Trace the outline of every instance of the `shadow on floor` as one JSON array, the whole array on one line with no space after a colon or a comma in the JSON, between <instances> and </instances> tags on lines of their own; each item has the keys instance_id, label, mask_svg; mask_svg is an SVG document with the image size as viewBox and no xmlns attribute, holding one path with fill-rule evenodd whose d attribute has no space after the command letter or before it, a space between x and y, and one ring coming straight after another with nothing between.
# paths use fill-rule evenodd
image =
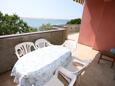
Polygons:
<instances>
[{"instance_id":1,"label":"shadow on floor","mask_svg":"<svg viewBox=\"0 0 115 86\"><path fill-rule=\"evenodd\" d=\"M96 54L94 61L93 61L83 76L82 75L79 84L80 82L80 86L115 86L115 79L114 81L115 73L115 64L112 69L111 67L111 62L103 60L102 59L98 65L98 62L99 54Z\"/></svg>"}]
</instances>

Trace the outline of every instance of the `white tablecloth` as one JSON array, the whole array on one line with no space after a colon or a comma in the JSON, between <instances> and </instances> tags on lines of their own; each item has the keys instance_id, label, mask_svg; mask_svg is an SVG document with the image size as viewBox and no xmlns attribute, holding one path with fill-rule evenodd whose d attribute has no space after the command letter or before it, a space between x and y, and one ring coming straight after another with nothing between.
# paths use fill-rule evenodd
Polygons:
<instances>
[{"instance_id":1,"label":"white tablecloth","mask_svg":"<svg viewBox=\"0 0 115 86\"><path fill-rule=\"evenodd\" d=\"M70 50L64 47L55 45L56 46L50 46L43 48L38 49L34 51L32 51L32 52L25 55L18 60L14 66L11 73L11 76L15 76L15 81L21 86L33 86L31 85L39 86L43 86L43 84L47 82L53 75L54 71L60 66L67 66L67 65L71 60L72 59Z\"/></svg>"}]
</instances>

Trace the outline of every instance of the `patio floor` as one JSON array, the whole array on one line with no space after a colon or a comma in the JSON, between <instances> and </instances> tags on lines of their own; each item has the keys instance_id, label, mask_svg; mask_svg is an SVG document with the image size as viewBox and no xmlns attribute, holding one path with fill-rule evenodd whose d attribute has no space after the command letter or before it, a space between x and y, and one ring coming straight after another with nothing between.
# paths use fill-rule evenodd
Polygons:
<instances>
[{"instance_id":1,"label":"patio floor","mask_svg":"<svg viewBox=\"0 0 115 86\"><path fill-rule=\"evenodd\" d=\"M92 50L93 49L89 47L84 45L78 44L77 43L77 48L74 50L72 55L75 57L76 57L83 60L91 59L95 59L93 61L88 68L84 74L84 76L83 74L79 80L78 79L79 85L80 86L115 86L115 82L114 78L115 74L115 64L112 69L111 67L110 69L111 63L112 62L102 61L98 64L97 65L97 61L99 57L98 51ZM15 82L14 84L13 81L13 77L10 76L10 71L5 73L1 75L0 76L0 86L16 86ZM73 35L69 36L70 38L68 39L71 39L72 36L73 40L78 41L76 40L75 39L77 35L78 37L78 34L74 34L74 38ZM78 84L74 85L77 86L78 86Z\"/></svg>"},{"instance_id":2,"label":"patio floor","mask_svg":"<svg viewBox=\"0 0 115 86\"><path fill-rule=\"evenodd\" d=\"M78 58L83 60L87 58L88 59L93 59L91 58L95 59L93 61L89 66L84 75L82 75L79 82L79 86L115 86L115 63L112 69L111 66L111 62L105 61L106 60L101 60L99 64L97 63L98 61L99 56L98 51L97 51L90 49L90 47L84 45L78 44L77 48L78 47L77 51L78 50L80 51L78 52L75 51L74 56L76 56Z\"/></svg>"},{"instance_id":3,"label":"patio floor","mask_svg":"<svg viewBox=\"0 0 115 86\"><path fill-rule=\"evenodd\" d=\"M90 66L87 70L85 74L81 77L80 86L115 86L115 78L114 80L115 76L115 64L113 68L110 68L111 64L110 62L102 61L98 64L97 63L99 55L96 55L96 57L92 64Z\"/></svg>"}]
</instances>

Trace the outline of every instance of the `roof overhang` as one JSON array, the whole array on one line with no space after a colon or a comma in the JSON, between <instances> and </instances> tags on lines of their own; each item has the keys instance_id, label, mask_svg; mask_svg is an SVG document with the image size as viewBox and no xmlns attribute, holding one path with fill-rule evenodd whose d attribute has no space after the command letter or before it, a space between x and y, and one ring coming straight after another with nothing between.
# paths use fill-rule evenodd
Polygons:
<instances>
[{"instance_id":1,"label":"roof overhang","mask_svg":"<svg viewBox=\"0 0 115 86\"><path fill-rule=\"evenodd\" d=\"M81 4L84 4L85 0L72 0Z\"/></svg>"},{"instance_id":2,"label":"roof overhang","mask_svg":"<svg viewBox=\"0 0 115 86\"><path fill-rule=\"evenodd\" d=\"M83 5L85 1L86 0L72 0ZM109 2L113 0L111 0L104 0L104 2Z\"/></svg>"}]
</instances>

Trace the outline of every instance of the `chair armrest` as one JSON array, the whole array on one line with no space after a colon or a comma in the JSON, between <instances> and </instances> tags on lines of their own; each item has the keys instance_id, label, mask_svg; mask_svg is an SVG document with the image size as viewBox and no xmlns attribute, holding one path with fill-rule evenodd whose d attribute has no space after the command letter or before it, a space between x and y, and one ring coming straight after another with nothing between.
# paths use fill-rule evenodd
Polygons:
<instances>
[{"instance_id":1,"label":"chair armrest","mask_svg":"<svg viewBox=\"0 0 115 86\"><path fill-rule=\"evenodd\" d=\"M59 67L56 72L55 74L58 75L59 72L63 77L64 78L68 81L67 79L70 79L71 81L68 86L73 86L76 80L76 75L73 74L73 73L62 67Z\"/></svg>"},{"instance_id":2,"label":"chair armrest","mask_svg":"<svg viewBox=\"0 0 115 86\"><path fill-rule=\"evenodd\" d=\"M78 71L77 72L79 77L82 73L84 73L86 68L87 68L90 63L91 62L85 62L75 59L72 61L74 62L82 65L81 69Z\"/></svg>"},{"instance_id":3,"label":"chair armrest","mask_svg":"<svg viewBox=\"0 0 115 86\"><path fill-rule=\"evenodd\" d=\"M73 59L73 63L76 62L74 63L78 63L84 66L85 65L89 64L88 63L75 59Z\"/></svg>"}]
</instances>

